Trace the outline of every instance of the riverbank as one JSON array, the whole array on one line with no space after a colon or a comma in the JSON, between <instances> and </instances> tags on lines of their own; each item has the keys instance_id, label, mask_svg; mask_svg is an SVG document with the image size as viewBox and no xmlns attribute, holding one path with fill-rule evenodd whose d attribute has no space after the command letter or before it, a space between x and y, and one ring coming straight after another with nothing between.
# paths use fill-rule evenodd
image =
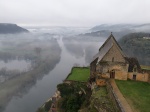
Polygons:
<instances>
[{"instance_id":1,"label":"riverbank","mask_svg":"<svg viewBox=\"0 0 150 112\"><path fill-rule=\"evenodd\" d=\"M67 76L63 82L64 83L61 83L57 85L57 90L54 95L39 108L38 108L37 112L45 112L45 111L47 112L53 110L54 112L59 109L60 109L61 112L62 110L61 111L62 101L63 103L67 102L65 100L69 100L68 98L73 96L70 94L74 94L75 99L76 98L78 97L78 93L77 95L76 92L79 92L79 95L83 94L86 95L88 92L88 95L86 99L88 99L90 96L91 92L90 88L88 88L86 84L88 81L90 72L89 67L72 67L71 71L70 72ZM64 95L65 97L67 94L67 99L65 98L64 100ZM74 106L77 102L73 104ZM81 105L81 104L84 102L80 103L80 107ZM55 100L55 101L53 100L54 98ZM58 106L59 104L59 108Z\"/></svg>"},{"instance_id":2,"label":"riverbank","mask_svg":"<svg viewBox=\"0 0 150 112\"><path fill-rule=\"evenodd\" d=\"M11 100L13 97L14 96L22 97L25 93L27 93L32 86L36 84L37 80L42 78L44 75L48 74L51 70L55 68L56 64L60 61L61 50L57 41L58 40L51 40L46 42L43 40L42 42L40 41L33 43L32 42L32 46L30 49L28 48L25 50L23 50L23 49L25 45L22 46L16 50L15 48L10 48L13 50L6 50L5 52L12 54L14 54L17 56L23 57L22 58L23 60L26 56L31 57L30 62L31 60L32 69L28 70L30 71L22 72L17 73L20 75L13 75L16 77L12 77L0 84L0 112L3 112L7 106L7 105ZM40 47L36 47L35 43L40 43L41 46ZM6 74L2 74L0 75L4 75ZM2 59L4 58L2 57L1 57ZM1 50L0 52L2 53Z\"/></svg>"},{"instance_id":3,"label":"riverbank","mask_svg":"<svg viewBox=\"0 0 150 112\"><path fill-rule=\"evenodd\" d=\"M118 108L115 103L110 96L110 91L112 91L105 86L101 87L100 87L95 84L97 83L94 83L90 84L87 79L89 79L89 74L90 74L89 69L88 67L73 67L71 70L71 71L63 82L57 85L57 91L56 91L54 96L53 96L39 108L38 109L36 112L49 112L53 111L54 112L58 111L63 112L67 111L76 112L78 111L83 112L96 112L100 111L113 112L118 112ZM83 77L87 80L77 80L81 75L81 78L84 73L85 76ZM67 80L71 78L71 80ZM87 74L88 72L88 75L85 74ZM86 75L86 79L85 77ZM53 100L54 99L56 100Z\"/></svg>"},{"instance_id":4,"label":"riverbank","mask_svg":"<svg viewBox=\"0 0 150 112\"><path fill-rule=\"evenodd\" d=\"M36 68L24 74L22 74L19 76L11 79L5 82L0 85L0 110L3 110L3 107L5 107L12 97L12 96L17 95L21 95L22 93L23 92L28 90L29 88L30 87L35 84L37 79L41 77L43 77L44 74L46 74L53 69L56 65L56 63L58 63L60 59L59 59L60 57L59 56L51 59L46 59L44 62L44 60L40 62Z\"/></svg>"}]
</instances>

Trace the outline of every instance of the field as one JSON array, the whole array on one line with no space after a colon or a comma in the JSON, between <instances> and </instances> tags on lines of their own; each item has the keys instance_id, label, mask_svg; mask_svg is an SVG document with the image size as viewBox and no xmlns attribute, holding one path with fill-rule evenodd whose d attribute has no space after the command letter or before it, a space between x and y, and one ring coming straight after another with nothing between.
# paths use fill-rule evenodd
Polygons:
<instances>
[{"instance_id":1,"label":"field","mask_svg":"<svg viewBox=\"0 0 150 112\"><path fill-rule=\"evenodd\" d=\"M150 84L146 82L130 81L124 81L116 80L116 83L121 92L126 99L127 101L130 105L134 112L150 112L150 104L149 106L150 102Z\"/></svg>"},{"instance_id":2,"label":"field","mask_svg":"<svg viewBox=\"0 0 150 112\"><path fill-rule=\"evenodd\" d=\"M80 81L86 82L88 79L90 75L90 69L86 67L75 67L73 68L72 68L71 72L67 78L67 80Z\"/></svg>"}]
</instances>

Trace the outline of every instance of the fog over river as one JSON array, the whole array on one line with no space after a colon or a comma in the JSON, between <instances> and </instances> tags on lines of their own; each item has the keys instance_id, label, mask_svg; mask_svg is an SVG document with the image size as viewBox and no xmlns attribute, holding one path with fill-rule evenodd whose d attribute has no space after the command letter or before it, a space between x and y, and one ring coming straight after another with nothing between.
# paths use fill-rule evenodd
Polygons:
<instances>
[{"instance_id":1,"label":"fog over river","mask_svg":"<svg viewBox=\"0 0 150 112\"><path fill-rule=\"evenodd\" d=\"M40 78L35 78L34 83L30 85L24 85L25 89L21 90L21 93L18 89L17 92L17 94L13 94L8 101L0 111L3 112L34 112L49 98L53 95L56 89L57 84L61 83L64 80L71 70L72 67L75 66L89 66L89 63L94 55L98 52L98 48L101 46L104 41L104 40L100 42L80 42L75 40L69 41L62 39L65 37L61 35L53 34L53 39L54 37L61 49L60 57L61 58L56 60L58 60L56 65L49 70L49 72L44 72L43 75L40 75ZM32 62L30 66L32 65L33 61L33 60L26 59L28 60L28 63ZM44 39L47 39L47 37L44 37ZM56 49L55 52L57 52ZM38 56L38 51L37 54ZM1 92L1 88L0 90Z\"/></svg>"}]
</instances>

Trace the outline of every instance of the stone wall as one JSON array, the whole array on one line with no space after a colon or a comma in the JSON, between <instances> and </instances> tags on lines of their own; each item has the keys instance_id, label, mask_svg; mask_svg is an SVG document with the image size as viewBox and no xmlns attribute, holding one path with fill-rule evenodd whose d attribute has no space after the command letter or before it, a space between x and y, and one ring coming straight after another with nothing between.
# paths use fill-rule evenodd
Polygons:
<instances>
[{"instance_id":1,"label":"stone wall","mask_svg":"<svg viewBox=\"0 0 150 112\"><path fill-rule=\"evenodd\" d=\"M118 47L114 44L113 46L106 54L103 58L102 61L106 61L110 62L114 61L115 62L124 62L125 63L126 62L122 54L121 53L121 52Z\"/></svg>"},{"instance_id":2,"label":"stone wall","mask_svg":"<svg viewBox=\"0 0 150 112\"><path fill-rule=\"evenodd\" d=\"M113 90L113 89L110 83L107 81L106 83L106 87L108 92L109 98L112 100L114 108L115 108L116 112L125 112L120 102L119 103L119 98L118 100L117 96Z\"/></svg>"},{"instance_id":3,"label":"stone wall","mask_svg":"<svg viewBox=\"0 0 150 112\"><path fill-rule=\"evenodd\" d=\"M136 73L135 76L136 74L136 79L137 81L141 81L148 82L149 80L149 74L147 73ZM134 73L133 72L129 72L128 74L128 78L132 80L134 80L133 77Z\"/></svg>"},{"instance_id":4,"label":"stone wall","mask_svg":"<svg viewBox=\"0 0 150 112\"><path fill-rule=\"evenodd\" d=\"M100 63L101 64L97 65L96 69L98 73L99 72L101 74L102 78L110 78L110 73L113 69L115 73L115 79L123 80L127 80L128 66L128 64L113 62L109 62L103 63L104 62Z\"/></svg>"},{"instance_id":5,"label":"stone wall","mask_svg":"<svg viewBox=\"0 0 150 112\"><path fill-rule=\"evenodd\" d=\"M96 79L96 85L99 86L105 86L106 84L106 79Z\"/></svg>"},{"instance_id":6,"label":"stone wall","mask_svg":"<svg viewBox=\"0 0 150 112\"><path fill-rule=\"evenodd\" d=\"M128 70L128 64L121 63L113 62L106 62L104 63L102 62L96 66L96 71L100 72L101 73L107 73L109 71L114 70L118 70L127 72Z\"/></svg>"},{"instance_id":7,"label":"stone wall","mask_svg":"<svg viewBox=\"0 0 150 112\"><path fill-rule=\"evenodd\" d=\"M115 71L115 79L122 80L127 80L127 72L125 71Z\"/></svg>"},{"instance_id":8,"label":"stone wall","mask_svg":"<svg viewBox=\"0 0 150 112\"><path fill-rule=\"evenodd\" d=\"M95 59L95 60L90 63L90 78L91 78L95 77L96 69L96 65L98 58Z\"/></svg>"}]
</instances>

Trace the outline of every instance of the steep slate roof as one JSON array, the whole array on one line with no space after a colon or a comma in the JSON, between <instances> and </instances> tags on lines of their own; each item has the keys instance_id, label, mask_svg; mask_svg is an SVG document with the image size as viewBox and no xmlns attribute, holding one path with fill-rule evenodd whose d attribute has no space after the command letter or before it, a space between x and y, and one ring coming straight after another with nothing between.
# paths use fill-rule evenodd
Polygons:
<instances>
[{"instance_id":1,"label":"steep slate roof","mask_svg":"<svg viewBox=\"0 0 150 112\"><path fill-rule=\"evenodd\" d=\"M98 58L98 62L101 61L101 60L110 49L110 47L111 49L114 44L116 44L117 45L120 52L123 56L124 58L125 56L123 53L121 48L117 42L112 34L111 32L111 34L108 38L100 48L98 53L93 57L93 61L97 58Z\"/></svg>"}]
</instances>

